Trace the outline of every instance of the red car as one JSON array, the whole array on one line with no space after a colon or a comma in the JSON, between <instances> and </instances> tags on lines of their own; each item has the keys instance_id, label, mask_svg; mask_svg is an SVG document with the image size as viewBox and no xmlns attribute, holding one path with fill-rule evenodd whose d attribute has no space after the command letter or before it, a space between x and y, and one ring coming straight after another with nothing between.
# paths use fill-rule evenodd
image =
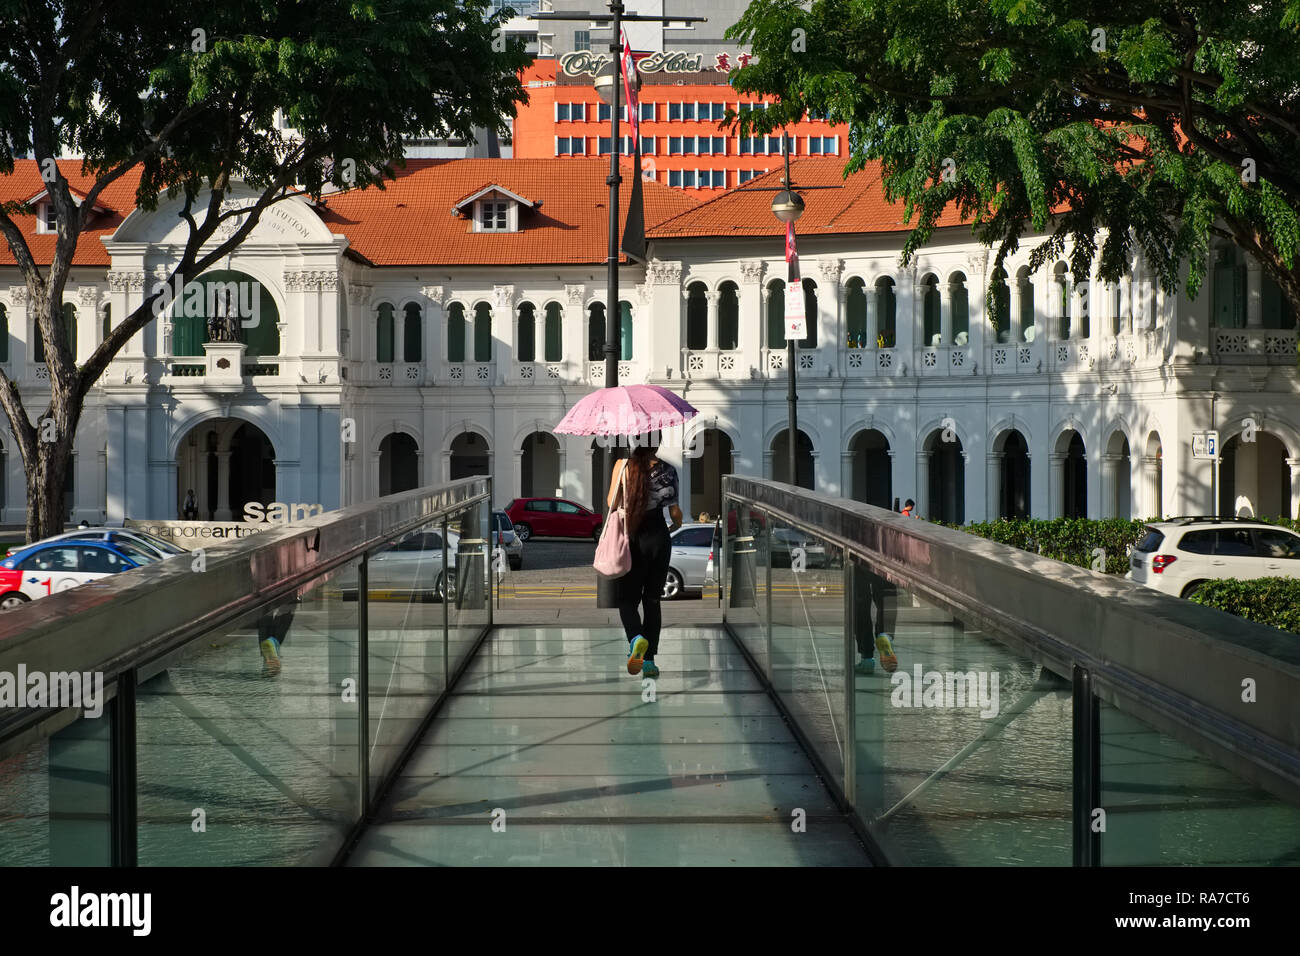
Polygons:
<instances>
[{"instance_id":1,"label":"red car","mask_svg":"<svg viewBox=\"0 0 1300 956\"><path fill-rule=\"evenodd\" d=\"M504 510L513 524L516 535L525 542L532 537L574 537L598 539L603 523L602 516L579 504L560 498L543 497L539 498L516 498Z\"/></svg>"}]
</instances>

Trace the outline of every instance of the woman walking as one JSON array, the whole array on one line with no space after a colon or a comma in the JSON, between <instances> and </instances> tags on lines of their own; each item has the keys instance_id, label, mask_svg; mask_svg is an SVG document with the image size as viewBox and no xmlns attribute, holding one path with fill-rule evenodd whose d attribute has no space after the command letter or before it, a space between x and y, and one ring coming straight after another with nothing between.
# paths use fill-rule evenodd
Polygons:
<instances>
[{"instance_id":1,"label":"woman walking","mask_svg":"<svg viewBox=\"0 0 1300 956\"><path fill-rule=\"evenodd\" d=\"M619 613L630 647L627 668L630 674L657 678L659 670L655 662L662 622L660 603L669 565L670 551L670 529L664 520L663 508L669 507L673 532L682 525L682 513L678 504L678 476L675 468L656 457L657 447L650 445L644 436L627 460L615 462L606 503L611 509L617 505L624 507L632 567L617 583Z\"/></svg>"}]
</instances>

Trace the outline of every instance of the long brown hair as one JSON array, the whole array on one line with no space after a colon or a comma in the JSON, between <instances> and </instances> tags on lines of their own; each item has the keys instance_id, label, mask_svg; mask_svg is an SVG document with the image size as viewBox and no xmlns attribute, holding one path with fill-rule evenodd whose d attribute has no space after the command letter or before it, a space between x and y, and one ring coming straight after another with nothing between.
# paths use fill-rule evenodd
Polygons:
<instances>
[{"instance_id":1,"label":"long brown hair","mask_svg":"<svg viewBox=\"0 0 1300 956\"><path fill-rule=\"evenodd\" d=\"M654 449L644 446L635 448L625 464L626 483L625 488L626 496L624 501L628 535L634 535L645 517L649 490L649 477L654 457Z\"/></svg>"}]
</instances>

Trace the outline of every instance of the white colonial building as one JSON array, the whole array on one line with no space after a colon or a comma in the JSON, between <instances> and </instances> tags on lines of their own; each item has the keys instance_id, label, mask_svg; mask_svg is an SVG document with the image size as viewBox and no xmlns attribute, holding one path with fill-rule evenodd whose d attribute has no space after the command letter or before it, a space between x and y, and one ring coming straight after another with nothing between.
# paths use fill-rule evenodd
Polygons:
<instances>
[{"instance_id":1,"label":"white colonial building","mask_svg":"<svg viewBox=\"0 0 1300 956\"><path fill-rule=\"evenodd\" d=\"M493 474L499 505L518 495L556 494L591 504L601 494L607 454L591 440L552 433L567 408L604 380L606 165L597 159L414 161L389 189L339 194L316 206L296 199L274 207L235 254L203 278L256 298L258 319L235 343L209 341L209 309L174 309L132 340L91 393L78 434L69 519L175 518L192 488L202 517L238 517L251 500L337 505L474 473ZM960 521L1004 515L1138 516L1212 513L1215 463L1192 458L1192 433L1217 428L1222 446L1218 496L1225 512L1296 515L1300 500L1300 420L1294 316L1258 268L1232 247L1216 250L1207 287L1195 301L1158 291L1141 262L1115 287L1072 274L1064 261L1027 274L1028 242L1001 275L961 222L946 223L911 268L898 266L904 227L871 173L840 179L841 159L795 159L796 183L842 187L812 191L797 229L810 334L797 351L799 483L882 505L914 497L922 515ZM660 184L646 183L650 262L621 266L620 382L654 382L680 391L702 414L662 452L682 465L683 503L693 513L718 511L719 477L728 471L786 478L786 353L782 334L786 267L781 229L767 208L771 193L730 191L702 204ZM130 183L105 193L66 290L79 359L169 271L182 237L175 201L134 211ZM0 261L1 368L21 383L28 409L40 407L48 376L19 275L7 253ZM21 461L4 433L4 522L21 522L24 504ZM22 163L0 192L29 198L41 189L35 168ZM39 256L48 248L40 209L24 225Z\"/></svg>"}]
</instances>

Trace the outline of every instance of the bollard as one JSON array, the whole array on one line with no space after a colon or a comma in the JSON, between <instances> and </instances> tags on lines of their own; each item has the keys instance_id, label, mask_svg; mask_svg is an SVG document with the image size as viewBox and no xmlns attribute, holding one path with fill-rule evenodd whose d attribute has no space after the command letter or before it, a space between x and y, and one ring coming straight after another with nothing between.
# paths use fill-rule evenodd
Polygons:
<instances>
[{"instance_id":1,"label":"bollard","mask_svg":"<svg viewBox=\"0 0 1300 956\"><path fill-rule=\"evenodd\" d=\"M484 609L488 607L485 588L487 579L488 557L487 541L479 538L470 539L460 538L456 564L456 590L455 599L457 608Z\"/></svg>"}]
</instances>

